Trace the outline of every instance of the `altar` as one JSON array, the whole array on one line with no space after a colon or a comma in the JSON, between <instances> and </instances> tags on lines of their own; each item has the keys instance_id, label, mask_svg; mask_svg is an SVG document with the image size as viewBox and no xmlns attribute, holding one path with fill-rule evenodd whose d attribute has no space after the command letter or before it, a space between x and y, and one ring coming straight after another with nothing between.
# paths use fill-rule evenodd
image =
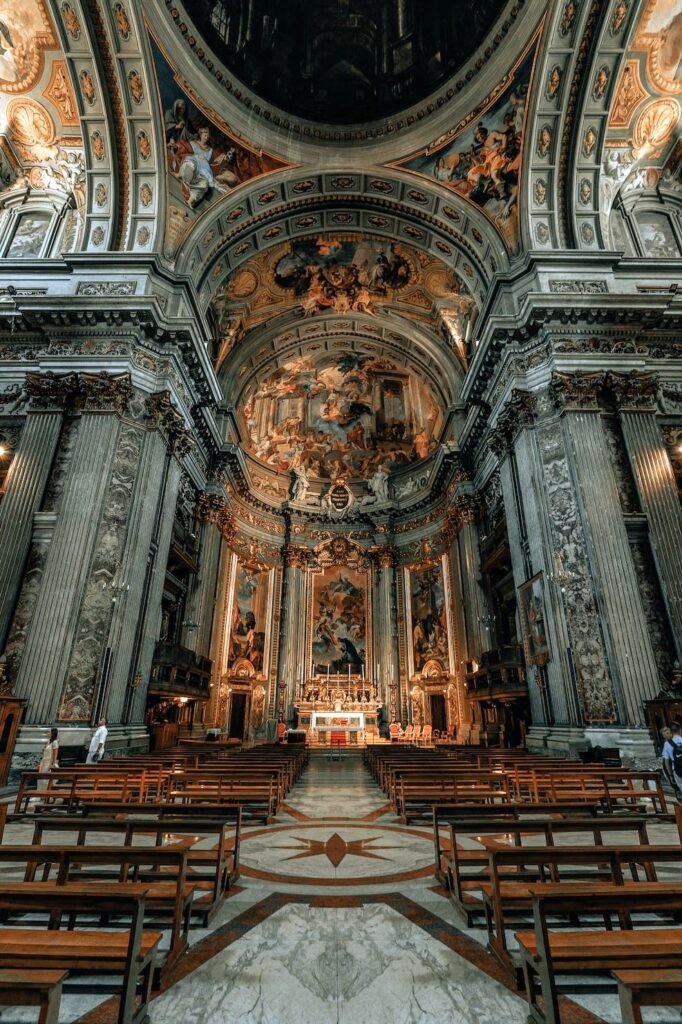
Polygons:
<instances>
[{"instance_id":1,"label":"altar","mask_svg":"<svg viewBox=\"0 0 682 1024\"><path fill-rule=\"evenodd\" d=\"M382 705L372 685L363 679L328 681L324 679L313 679L300 692L296 703L297 725L308 732L309 742L327 745L333 742L332 737L349 744L360 744L378 737L378 721Z\"/></svg>"}]
</instances>

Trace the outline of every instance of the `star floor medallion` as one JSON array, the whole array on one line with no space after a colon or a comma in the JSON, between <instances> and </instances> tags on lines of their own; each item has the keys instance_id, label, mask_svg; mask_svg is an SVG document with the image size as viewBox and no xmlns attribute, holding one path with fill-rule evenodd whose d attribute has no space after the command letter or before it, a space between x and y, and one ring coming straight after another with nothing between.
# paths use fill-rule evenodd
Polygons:
<instances>
[{"instance_id":1,"label":"star floor medallion","mask_svg":"<svg viewBox=\"0 0 682 1024\"><path fill-rule=\"evenodd\" d=\"M334 868L338 867L347 855L370 859L389 859L375 851L397 849L392 846L381 846L377 847L370 845L379 841L379 837L346 841L336 832L325 841L293 836L292 839L301 844L299 847L285 846L278 848L284 850L297 850L297 852L283 860L289 860L320 856L326 856Z\"/></svg>"}]
</instances>

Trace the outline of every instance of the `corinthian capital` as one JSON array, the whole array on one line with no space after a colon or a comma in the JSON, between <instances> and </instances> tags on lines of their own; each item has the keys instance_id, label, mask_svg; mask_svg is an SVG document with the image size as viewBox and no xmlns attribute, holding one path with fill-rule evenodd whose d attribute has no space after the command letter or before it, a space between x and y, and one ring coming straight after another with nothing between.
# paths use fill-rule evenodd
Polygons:
<instances>
[{"instance_id":1,"label":"corinthian capital","mask_svg":"<svg viewBox=\"0 0 682 1024\"><path fill-rule=\"evenodd\" d=\"M522 389L513 389L509 398L498 418L495 426L489 435L488 442L490 448L497 457L502 457L510 451L519 432L525 427L534 425L536 402L534 394Z\"/></svg>"},{"instance_id":2,"label":"corinthian capital","mask_svg":"<svg viewBox=\"0 0 682 1024\"><path fill-rule=\"evenodd\" d=\"M598 395L604 389L606 374L602 371L586 372L566 373L554 372L551 377L550 392L552 400L557 408L564 410L598 410Z\"/></svg>"},{"instance_id":3,"label":"corinthian capital","mask_svg":"<svg viewBox=\"0 0 682 1024\"><path fill-rule=\"evenodd\" d=\"M311 561L311 552L305 547L289 544L287 544L283 552L283 558L285 567L290 568L296 568L304 570L310 567Z\"/></svg>"},{"instance_id":4,"label":"corinthian capital","mask_svg":"<svg viewBox=\"0 0 682 1024\"><path fill-rule=\"evenodd\" d=\"M231 541L236 533L236 522L229 513L227 503L222 496L204 491L199 494L195 511L196 517L199 521L208 523L216 527L227 542Z\"/></svg>"},{"instance_id":5,"label":"corinthian capital","mask_svg":"<svg viewBox=\"0 0 682 1024\"><path fill-rule=\"evenodd\" d=\"M373 552L376 564L381 569L388 569L396 566L398 558L398 548L394 545L389 543L377 547Z\"/></svg>"},{"instance_id":6,"label":"corinthian capital","mask_svg":"<svg viewBox=\"0 0 682 1024\"><path fill-rule=\"evenodd\" d=\"M132 379L129 373L123 373L114 375L103 372L98 374L80 373L78 384L79 399L86 411L108 411L121 413L125 412L133 393Z\"/></svg>"},{"instance_id":7,"label":"corinthian capital","mask_svg":"<svg viewBox=\"0 0 682 1024\"><path fill-rule=\"evenodd\" d=\"M605 385L611 392L619 409L626 411L652 411L656 409L659 387L659 382L656 374L633 371L629 373L610 372L606 374Z\"/></svg>"},{"instance_id":8,"label":"corinthian capital","mask_svg":"<svg viewBox=\"0 0 682 1024\"><path fill-rule=\"evenodd\" d=\"M175 453L178 458L182 458L191 450L192 440L186 428L184 419L173 405L169 391L165 390L151 394L149 401L150 418L152 423L165 437L170 450Z\"/></svg>"},{"instance_id":9,"label":"corinthian capital","mask_svg":"<svg viewBox=\"0 0 682 1024\"><path fill-rule=\"evenodd\" d=\"M72 373L57 375L50 371L44 373L27 373L25 383L25 395L29 401L31 409L48 409L63 410L68 403L73 399L79 388L78 374Z\"/></svg>"}]
</instances>

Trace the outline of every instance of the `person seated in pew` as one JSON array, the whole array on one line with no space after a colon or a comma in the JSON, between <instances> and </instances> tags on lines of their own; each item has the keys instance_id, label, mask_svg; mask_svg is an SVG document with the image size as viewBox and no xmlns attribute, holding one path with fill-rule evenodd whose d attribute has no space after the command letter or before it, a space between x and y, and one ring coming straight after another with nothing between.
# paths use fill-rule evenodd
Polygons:
<instances>
[{"instance_id":1,"label":"person seated in pew","mask_svg":"<svg viewBox=\"0 0 682 1024\"><path fill-rule=\"evenodd\" d=\"M671 784L678 800L682 798L682 730L677 722L673 722L670 727L664 727L661 731L661 735L664 740L662 755L662 761L663 771L666 777Z\"/></svg>"}]
</instances>

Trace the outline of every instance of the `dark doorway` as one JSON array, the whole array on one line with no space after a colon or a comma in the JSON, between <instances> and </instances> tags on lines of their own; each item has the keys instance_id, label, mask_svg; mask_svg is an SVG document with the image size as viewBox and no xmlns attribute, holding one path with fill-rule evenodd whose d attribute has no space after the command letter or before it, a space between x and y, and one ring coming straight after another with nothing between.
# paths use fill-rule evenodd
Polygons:
<instances>
[{"instance_id":1,"label":"dark doorway","mask_svg":"<svg viewBox=\"0 0 682 1024\"><path fill-rule=\"evenodd\" d=\"M231 708L229 732L229 738L244 739L244 730L247 699L248 694L242 693L233 693L231 699Z\"/></svg>"},{"instance_id":2,"label":"dark doorway","mask_svg":"<svg viewBox=\"0 0 682 1024\"><path fill-rule=\"evenodd\" d=\"M447 732L446 704L445 697L441 694L430 694L431 723L433 730L437 730L442 733Z\"/></svg>"}]
</instances>

